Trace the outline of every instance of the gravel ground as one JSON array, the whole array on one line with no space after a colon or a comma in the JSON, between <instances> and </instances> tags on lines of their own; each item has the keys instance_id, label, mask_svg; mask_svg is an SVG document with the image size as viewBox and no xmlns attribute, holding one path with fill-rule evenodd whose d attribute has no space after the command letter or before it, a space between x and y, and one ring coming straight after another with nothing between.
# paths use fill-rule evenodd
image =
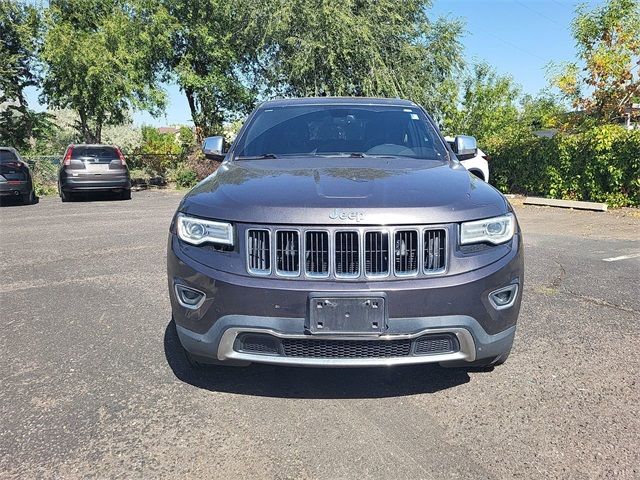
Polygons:
<instances>
[{"instance_id":1,"label":"gravel ground","mask_svg":"<svg viewBox=\"0 0 640 480\"><path fill-rule=\"evenodd\" d=\"M525 234L526 270L525 296L514 349L508 362L492 372L468 372L431 366L357 370L302 369L255 366L244 368L212 368L197 374L188 369L178 349L166 291L165 256L167 227L181 196L171 192L137 192L132 201L99 200L64 204L50 197L33 206L7 206L0 209L0 317L6 327L0 339L0 478L158 478L177 477L306 479L373 478L405 479L504 478L640 478L640 356L640 257L608 261L602 260L640 253L640 217L635 210L595 213L515 205Z\"/></svg>"}]
</instances>

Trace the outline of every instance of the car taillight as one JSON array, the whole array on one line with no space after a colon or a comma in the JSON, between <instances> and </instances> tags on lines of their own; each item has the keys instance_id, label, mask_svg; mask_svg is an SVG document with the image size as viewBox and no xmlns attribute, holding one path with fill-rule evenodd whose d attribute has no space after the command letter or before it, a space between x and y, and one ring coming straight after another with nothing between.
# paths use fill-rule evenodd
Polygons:
<instances>
[{"instance_id":1,"label":"car taillight","mask_svg":"<svg viewBox=\"0 0 640 480\"><path fill-rule=\"evenodd\" d=\"M116 147L116 151L120 159L121 163L122 166L126 165L125 157L124 156L120 150L120 149Z\"/></svg>"},{"instance_id":2,"label":"car taillight","mask_svg":"<svg viewBox=\"0 0 640 480\"><path fill-rule=\"evenodd\" d=\"M68 148L64 158L63 163L65 165L70 165L72 153L73 151L73 146L68 147Z\"/></svg>"}]
</instances>

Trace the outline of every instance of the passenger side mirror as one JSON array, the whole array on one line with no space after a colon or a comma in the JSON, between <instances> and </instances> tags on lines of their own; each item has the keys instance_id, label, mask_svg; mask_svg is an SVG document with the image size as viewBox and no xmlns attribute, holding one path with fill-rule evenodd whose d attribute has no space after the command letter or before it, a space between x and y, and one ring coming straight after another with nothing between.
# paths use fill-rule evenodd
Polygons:
<instances>
[{"instance_id":1,"label":"passenger side mirror","mask_svg":"<svg viewBox=\"0 0 640 480\"><path fill-rule=\"evenodd\" d=\"M453 144L453 148L454 152L459 160L463 160L471 158L477 155L477 143L475 137L472 136L460 135L455 137Z\"/></svg>"},{"instance_id":2,"label":"passenger side mirror","mask_svg":"<svg viewBox=\"0 0 640 480\"><path fill-rule=\"evenodd\" d=\"M206 158L214 160L223 160L225 156L224 149L224 138L221 136L214 136L205 138L202 145L202 151Z\"/></svg>"}]
</instances>

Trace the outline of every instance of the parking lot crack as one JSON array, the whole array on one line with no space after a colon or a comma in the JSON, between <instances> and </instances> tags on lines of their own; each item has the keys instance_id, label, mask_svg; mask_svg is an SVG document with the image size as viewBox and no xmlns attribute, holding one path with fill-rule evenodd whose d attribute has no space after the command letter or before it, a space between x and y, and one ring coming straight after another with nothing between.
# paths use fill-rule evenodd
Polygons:
<instances>
[{"instance_id":1,"label":"parking lot crack","mask_svg":"<svg viewBox=\"0 0 640 480\"><path fill-rule=\"evenodd\" d=\"M568 289L563 289L562 292L585 302L590 303L595 305L607 307L615 309L628 313L640 314L640 311L636 310L632 308L613 303L607 301L602 299L581 294L572 291Z\"/></svg>"}]
</instances>

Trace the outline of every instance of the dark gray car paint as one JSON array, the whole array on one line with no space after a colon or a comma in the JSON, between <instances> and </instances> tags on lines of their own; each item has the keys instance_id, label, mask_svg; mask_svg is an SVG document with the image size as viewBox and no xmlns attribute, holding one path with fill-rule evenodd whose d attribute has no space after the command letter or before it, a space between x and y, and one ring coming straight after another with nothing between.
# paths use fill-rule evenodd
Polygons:
<instances>
[{"instance_id":1,"label":"dark gray car paint","mask_svg":"<svg viewBox=\"0 0 640 480\"><path fill-rule=\"evenodd\" d=\"M219 319L239 315L262 324L266 318L305 318L309 292L347 291L356 294L375 290L385 292L388 298L390 326L396 319L404 321L461 315L474 319L486 335L495 335L515 326L520 307L523 277L522 238L518 227L514 239L503 245L464 250L458 247L457 226L460 222L502 215L513 210L500 192L473 176L460 165L447 143L442 139L451 158L448 162L408 158L289 157L276 159L234 160L233 146L218 171L200 183L185 196L177 211L203 218L234 222L237 242L232 251L222 251L210 245L192 246L178 240L172 223L168 247L168 279L174 319L179 328L203 335L213 330ZM256 278L247 274L244 253L244 229L251 225L274 227L281 225L354 226L383 225L436 225L445 224L449 234L449 264L446 274L430 278L372 280L360 278L352 281L268 278ZM265 103L252 114L238 135L242 135L258 109L291 104L379 104L417 107L411 102L383 99L323 99L282 100ZM199 310L191 311L178 305L173 287L177 281L207 293L207 301ZM511 283L520 283L517 301L512 308L500 311L493 309L487 299L488 292ZM214 335L208 354L214 358L218 336ZM477 352L477 358L485 358L487 353ZM507 347L502 338L501 348L505 354Z\"/></svg>"}]
</instances>

